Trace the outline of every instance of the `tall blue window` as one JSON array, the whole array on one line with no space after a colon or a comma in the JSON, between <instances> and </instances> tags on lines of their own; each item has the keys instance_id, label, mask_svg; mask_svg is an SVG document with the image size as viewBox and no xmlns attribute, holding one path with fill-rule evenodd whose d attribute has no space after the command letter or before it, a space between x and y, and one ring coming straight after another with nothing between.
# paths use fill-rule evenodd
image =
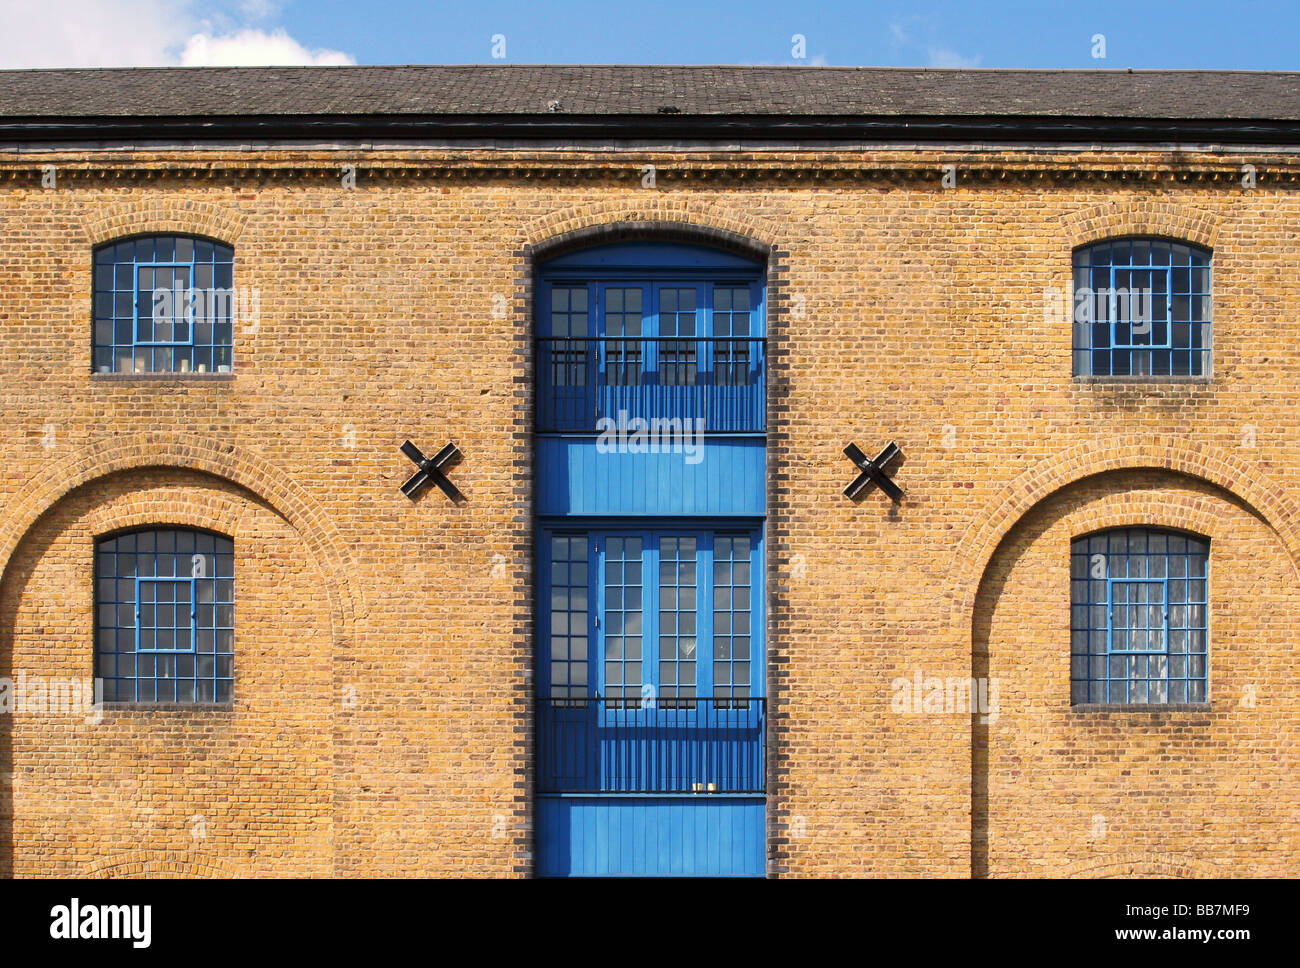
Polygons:
<instances>
[{"instance_id":1,"label":"tall blue window","mask_svg":"<svg viewBox=\"0 0 1300 968\"><path fill-rule=\"evenodd\" d=\"M740 526L705 530L698 527L647 530L643 527L575 531L559 530L543 534L544 625L549 629L549 661L543 672L543 694L553 697L586 696L639 700L709 696L744 698L759 694L754 674L761 603L753 591L759 553L757 532Z\"/></svg>"},{"instance_id":2,"label":"tall blue window","mask_svg":"<svg viewBox=\"0 0 1300 968\"><path fill-rule=\"evenodd\" d=\"M716 792L750 792L763 790L762 726L764 719L762 602L753 590L762 571L760 531L747 524L657 526L631 523L576 530L559 526L542 530L542 626L548 630L540 679L539 720L540 788L546 792L692 792L711 783Z\"/></svg>"},{"instance_id":3,"label":"tall blue window","mask_svg":"<svg viewBox=\"0 0 1300 968\"><path fill-rule=\"evenodd\" d=\"M189 236L155 235L118 241L98 247L94 260L94 369L102 373L183 373L230 372L232 365L236 294L233 285L233 248L215 241Z\"/></svg>"},{"instance_id":4,"label":"tall blue window","mask_svg":"<svg viewBox=\"0 0 1300 968\"><path fill-rule=\"evenodd\" d=\"M747 433L763 431L765 372L761 269L745 259L691 247L647 244L621 247L618 257L604 260L588 251L571 260L565 257L549 262L539 282L537 429L541 432L579 432L595 430L601 418L688 418L702 421L705 433Z\"/></svg>"},{"instance_id":5,"label":"tall blue window","mask_svg":"<svg viewBox=\"0 0 1300 968\"><path fill-rule=\"evenodd\" d=\"M1077 249L1074 255L1074 374L1088 376L1205 376L1211 373L1211 253L1188 244L1159 239L1128 238L1108 241Z\"/></svg>"},{"instance_id":6,"label":"tall blue window","mask_svg":"<svg viewBox=\"0 0 1300 968\"><path fill-rule=\"evenodd\" d=\"M604 605L603 654L603 692L606 697L640 699L642 686L650 680L645 676L643 619L644 613L643 595L645 580L642 557L645 541L638 535L619 535L606 538L602 587Z\"/></svg>"},{"instance_id":7,"label":"tall blue window","mask_svg":"<svg viewBox=\"0 0 1300 968\"><path fill-rule=\"evenodd\" d=\"M1143 529L1118 529L1074 540L1071 557L1072 609L1071 691L1072 703L1173 703L1206 702L1208 693L1208 541L1187 534Z\"/></svg>"},{"instance_id":8,"label":"tall blue window","mask_svg":"<svg viewBox=\"0 0 1300 968\"><path fill-rule=\"evenodd\" d=\"M586 534L556 535L542 552L547 558L544 570L550 577L549 667L550 693L556 697L587 697L590 673L589 640L590 631L589 592L589 542Z\"/></svg>"},{"instance_id":9,"label":"tall blue window","mask_svg":"<svg viewBox=\"0 0 1300 968\"><path fill-rule=\"evenodd\" d=\"M228 538L202 531L152 528L101 539L96 545L96 677L102 679L106 701L227 702L232 699L234 606L233 542Z\"/></svg>"},{"instance_id":10,"label":"tall blue window","mask_svg":"<svg viewBox=\"0 0 1300 968\"><path fill-rule=\"evenodd\" d=\"M715 538L713 560L713 666L714 694L723 697L745 697L750 695L752 673L751 666L753 650L753 573L751 567L751 538L746 535L722 535Z\"/></svg>"},{"instance_id":11,"label":"tall blue window","mask_svg":"<svg viewBox=\"0 0 1300 968\"><path fill-rule=\"evenodd\" d=\"M539 264L536 289L537 706L535 724L538 872L553 875L761 875L765 869L766 712L762 564L766 486L764 260L713 246L640 239L567 251Z\"/></svg>"}]
</instances>

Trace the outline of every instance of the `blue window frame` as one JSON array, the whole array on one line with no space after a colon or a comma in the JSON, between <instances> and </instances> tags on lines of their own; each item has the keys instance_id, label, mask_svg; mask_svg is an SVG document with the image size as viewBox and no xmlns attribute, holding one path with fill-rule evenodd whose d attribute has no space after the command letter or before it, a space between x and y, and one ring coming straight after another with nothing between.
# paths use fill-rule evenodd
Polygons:
<instances>
[{"instance_id":1,"label":"blue window frame","mask_svg":"<svg viewBox=\"0 0 1300 968\"><path fill-rule=\"evenodd\" d=\"M648 244L599 248L548 263L539 277L537 424L540 432L592 431L602 418L687 418L703 420L705 432L760 432L764 429L765 371L762 268L740 257L695 247Z\"/></svg>"},{"instance_id":2,"label":"blue window frame","mask_svg":"<svg viewBox=\"0 0 1300 968\"><path fill-rule=\"evenodd\" d=\"M672 705L677 698L692 699L697 697L699 674L699 583L699 537L689 535L663 535L659 537L658 612L658 694L662 702Z\"/></svg>"},{"instance_id":3,"label":"blue window frame","mask_svg":"<svg viewBox=\"0 0 1300 968\"><path fill-rule=\"evenodd\" d=\"M176 373L229 372L232 367L234 317L236 313L232 247L193 236L155 235L110 242L96 249L94 259L93 351L94 369L102 373Z\"/></svg>"},{"instance_id":4,"label":"blue window frame","mask_svg":"<svg viewBox=\"0 0 1300 968\"><path fill-rule=\"evenodd\" d=\"M753 671L761 666L761 598L754 591L761 552L757 529L749 525L656 527L633 524L627 527L592 529L547 529L542 532L543 626L550 637L542 667L542 695L551 697L590 696L639 702L644 699L667 700L698 697L744 698L761 694L761 683Z\"/></svg>"},{"instance_id":5,"label":"blue window frame","mask_svg":"<svg viewBox=\"0 0 1300 968\"><path fill-rule=\"evenodd\" d=\"M234 604L233 541L223 536L187 529L144 529L101 539L96 544L96 677L103 680L105 701L226 702L232 700Z\"/></svg>"},{"instance_id":6,"label":"blue window frame","mask_svg":"<svg viewBox=\"0 0 1300 968\"><path fill-rule=\"evenodd\" d=\"M713 668L714 692L716 696L749 696L753 675L752 657L753 653L754 577L751 560L750 536L744 535L717 535L714 540L713 569Z\"/></svg>"},{"instance_id":7,"label":"blue window frame","mask_svg":"<svg viewBox=\"0 0 1300 968\"><path fill-rule=\"evenodd\" d=\"M760 526L743 522L684 522L587 527L545 526L541 529L541 628L545 631L539 665L539 789L543 792L627 793L638 792L763 792L763 730L764 718Z\"/></svg>"},{"instance_id":8,"label":"blue window frame","mask_svg":"<svg viewBox=\"0 0 1300 968\"><path fill-rule=\"evenodd\" d=\"M1211 252L1189 244L1156 238L1127 238L1100 242L1074 251L1074 374L1088 376L1208 376L1211 371Z\"/></svg>"},{"instance_id":9,"label":"blue window frame","mask_svg":"<svg viewBox=\"0 0 1300 968\"><path fill-rule=\"evenodd\" d=\"M644 605L643 594L646 581L643 565L645 542L640 535L610 535L602 543L596 540L598 572L603 577L598 599L602 607L597 619L599 650L597 688L606 698L629 698L639 702L643 685L649 685L644 654Z\"/></svg>"},{"instance_id":10,"label":"blue window frame","mask_svg":"<svg viewBox=\"0 0 1300 968\"><path fill-rule=\"evenodd\" d=\"M1145 529L1117 529L1074 540L1071 552L1072 610L1071 689L1072 703L1191 703L1208 701L1208 589L1209 545L1205 539L1180 533Z\"/></svg>"},{"instance_id":11,"label":"blue window frame","mask_svg":"<svg viewBox=\"0 0 1300 968\"><path fill-rule=\"evenodd\" d=\"M542 568L550 580L549 621L544 625L549 631L549 669L550 695L557 697L587 697L590 672L589 640L590 636L589 583L589 539L585 534L569 535L560 534L553 537L543 550L546 560Z\"/></svg>"},{"instance_id":12,"label":"blue window frame","mask_svg":"<svg viewBox=\"0 0 1300 968\"><path fill-rule=\"evenodd\" d=\"M136 652L178 653L195 651L195 628L197 616L196 579L147 577L136 577Z\"/></svg>"}]
</instances>

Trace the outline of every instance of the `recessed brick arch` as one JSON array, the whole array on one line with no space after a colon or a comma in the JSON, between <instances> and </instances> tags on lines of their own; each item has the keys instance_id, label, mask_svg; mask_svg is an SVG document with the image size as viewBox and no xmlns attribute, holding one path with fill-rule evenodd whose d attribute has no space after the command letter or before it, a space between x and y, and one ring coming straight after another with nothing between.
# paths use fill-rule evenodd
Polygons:
<instances>
[{"instance_id":1,"label":"recessed brick arch","mask_svg":"<svg viewBox=\"0 0 1300 968\"><path fill-rule=\"evenodd\" d=\"M171 433L154 433L108 437L79 449L68 458L54 462L11 497L0 516L0 580L4 576L13 555L25 535L47 511L70 492L90 482L123 471L156 467L181 468L201 472L236 484L275 510L298 532L323 575L330 601L336 642L341 649L353 640L363 604L352 579L353 568L346 544L322 508L306 491L272 463L229 445Z\"/></svg>"},{"instance_id":2,"label":"recessed brick arch","mask_svg":"<svg viewBox=\"0 0 1300 968\"><path fill-rule=\"evenodd\" d=\"M1194 494L1153 497L1141 491L1107 495L1106 500L1070 514L1071 540L1115 529L1138 528L1180 532L1211 541L1222 528L1222 512L1232 506L1223 501L1223 494L1210 499ZM1125 472L1107 472L1113 475Z\"/></svg>"},{"instance_id":3,"label":"recessed brick arch","mask_svg":"<svg viewBox=\"0 0 1300 968\"><path fill-rule=\"evenodd\" d=\"M165 528L174 527L203 529L234 538L242 531L242 521L249 510L248 505L227 494L214 490L197 493L190 492L181 500L176 499L174 484L160 483L133 492L128 503L113 502L112 506L97 506L84 519L85 526L98 538L114 533L141 528ZM118 472L129 475L132 471Z\"/></svg>"},{"instance_id":4,"label":"recessed brick arch","mask_svg":"<svg viewBox=\"0 0 1300 968\"><path fill-rule=\"evenodd\" d=\"M94 863L83 875L88 878L107 879L144 878L155 879L206 878L227 879L237 876L214 859L198 854L175 852L162 853L138 851Z\"/></svg>"},{"instance_id":5,"label":"recessed brick arch","mask_svg":"<svg viewBox=\"0 0 1300 968\"><path fill-rule=\"evenodd\" d=\"M95 246L125 236L144 234L177 234L205 236L232 245L238 241L245 223L245 216L241 213L202 199L165 194L151 197L131 197L106 206L96 206L83 213L82 220L89 242Z\"/></svg>"},{"instance_id":6,"label":"recessed brick arch","mask_svg":"<svg viewBox=\"0 0 1300 968\"><path fill-rule=\"evenodd\" d=\"M1129 878L1157 878L1186 879L1223 877L1222 873L1203 860L1170 853L1131 853L1083 859L1070 864L1064 871L1064 877L1086 879Z\"/></svg>"},{"instance_id":7,"label":"recessed brick arch","mask_svg":"<svg viewBox=\"0 0 1300 968\"><path fill-rule=\"evenodd\" d=\"M1080 444L1027 470L1003 489L1004 496L987 504L956 544L949 570L951 595L946 626L954 633L969 634L980 582L996 549L1008 532L1034 507L1060 489L1085 478L1117 470L1166 470L1209 482L1241 500L1273 530L1284 547L1296 574L1300 578L1300 511L1282 488L1254 465L1208 445L1192 443L1178 438L1154 438L1131 436Z\"/></svg>"},{"instance_id":8,"label":"recessed brick arch","mask_svg":"<svg viewBox=\"0 0 1300 968\"><path fill-rule=\"evenodd\" d=\"M1218 217L1160 196L1112 200L1062 216L1061 223L1070 248L1113 237L1147 235L1183 240L1212 249L1217 239L1220 225Z\"/></svg>"},{"instance_id":9,"label":"recessed brick arch","mask_svg":"<svg viewBox=\"0 0 1300 968\"><path fill-rule=\"evenodd\" d=\"M573 248L654 235L718 246L761 260L767 259L778 235L771 227L748 215L715 205L690 199L670 196L660 196L641 200L612 200L554 212L524 228L523 245L534 260L550 257Z\"/></svg>"}]
</instances>

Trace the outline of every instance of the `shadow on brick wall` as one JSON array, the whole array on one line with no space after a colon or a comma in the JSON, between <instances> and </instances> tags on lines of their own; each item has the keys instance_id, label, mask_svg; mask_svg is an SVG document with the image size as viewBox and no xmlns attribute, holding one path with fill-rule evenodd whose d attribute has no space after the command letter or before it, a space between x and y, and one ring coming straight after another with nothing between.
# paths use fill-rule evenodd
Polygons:
<instances>
[{"instance_id":1,"label":"shadow on brick wall","mask_svg":"<svg viewBox=\"0 0 1300 968\"><path fill-rule=\"evenodd\" d=\"M19 816L32 817L37 807L33 786L27 778L35 765L31 760L33 749L40 750L43 737L32 729L46 718L22 709L20 703L28 702L23 693L24 677L46 677L56 674L52 669L19 666L14 659L24 647L29 658L50 644L46 628L26 629L24 633L29 640L21 647L18 640L19 602L38 601L31 588L36 566L50 549L52 535L29 533L10 559L0 584L0 680L8 688L7 703L0 712L0 877L13 877L15 873ZM20 713L26 718L22 761L15 742ZM40 804L42 811L53 809L54 804ZM87 672L93 667L93 660L87 656ZM72 836L66 827L61 831L66 838Z\"/></svg>"},{"instance_id":2,"label":"shadow on brick wall","mask_svg":"<svg viewBox=\"0 0 1300 968\"><path fill-rule=\"evenodd\" d=\"M12 878L14 869L13 848L15 801L14 792L13 727L13 715L8 713L0 713L0 878ZM13 634L11 625L0 626L0 680L8 680L7 685L12 681Z\"/></svg>"},{"instance_id":3,"label":"shadow on brick wall","mask_svg":"<svg viewBox=\"0 0 1300 968\"><path fill-rule=\"evenodd\" d=\"M976 597L972 628L971 677L976 682L988 682L991 677L990 642L995 611L1018 560L1040 536L1046 525L1037 520L1028 529L1023 518L1007 535L995 551L980 582ZM991 725L984 716L972 715L971 720L971 801L970 862L972 879L990 877L989 831L990 827L989 764Z\"/></svg>"}]
</instances>

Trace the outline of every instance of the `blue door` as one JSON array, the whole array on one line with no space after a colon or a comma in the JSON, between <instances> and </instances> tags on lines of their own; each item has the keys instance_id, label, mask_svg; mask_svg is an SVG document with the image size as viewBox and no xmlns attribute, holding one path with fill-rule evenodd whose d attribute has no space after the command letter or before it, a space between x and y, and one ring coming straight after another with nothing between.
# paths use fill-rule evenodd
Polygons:
<instances>
[{"instance_id":1,"label":"blue door","mask_svg":"<svg viewBox=\"0 0 1300 968\"><path fill-rule=\"evenodd\" d=\"M542 874L678 874L761 875L764 869L765 701L763 694L762 541L758 526L722 523L713 527L546 528L542 534L542 627L546 632L539 679L538 726L539 857Z\"/></svg>"},{"instance_id":2,"label":"blue door","mask_svg":"<svg viewBox=\"0 0 1300 968\"><path fill-rule=\"evenodd\" d=\"M594 246L557 255L539 267L536 372L538 607L536 754L538 869L544 875L762 875L765 871L765 725L762 544L766 489L765 265L738 253L699 245L645 241Z\"/></svg>"}]
</instances>

